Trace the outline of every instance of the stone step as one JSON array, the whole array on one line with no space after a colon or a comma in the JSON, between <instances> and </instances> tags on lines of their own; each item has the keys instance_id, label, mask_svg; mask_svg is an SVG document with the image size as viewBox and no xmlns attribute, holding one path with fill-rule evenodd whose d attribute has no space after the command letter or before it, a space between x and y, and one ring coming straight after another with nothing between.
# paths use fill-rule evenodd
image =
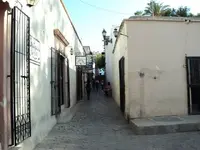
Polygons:
<instances>
[{"instance_id":1,"label":"stone step","mask_svg":"<svg viewBox=\"0 0 200 150\"><path fill-rule=\"evenodd\" d=\"M138 119L133 119L129 122L133 125L132 126L135 133L135 134L142 135L146 135L165 134L170 133L185 132L200 131L200 115L194 115L192 116L171 116L157 117Z\"/></svg>"}]
</instances>

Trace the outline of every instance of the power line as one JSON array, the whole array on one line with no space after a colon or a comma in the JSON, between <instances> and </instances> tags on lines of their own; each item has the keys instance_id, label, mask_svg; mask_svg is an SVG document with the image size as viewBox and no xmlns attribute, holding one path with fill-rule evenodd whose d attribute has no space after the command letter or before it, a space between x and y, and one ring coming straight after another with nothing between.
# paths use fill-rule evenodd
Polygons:
<instances>
[{"instance_id":1,"label":"power line","mask_svg":"<svg viewBox=\"0 0 200 150\"><path fill-rule=\"evenodd\" d=\"M94 8L98 9L112 13L123 15L132 15L134 14L127 13L117 12L117 11L104 8L91 4L86 2L82 0L78 0L81 2L84 4L85 4Z\"/></svg>"}]
</instances>

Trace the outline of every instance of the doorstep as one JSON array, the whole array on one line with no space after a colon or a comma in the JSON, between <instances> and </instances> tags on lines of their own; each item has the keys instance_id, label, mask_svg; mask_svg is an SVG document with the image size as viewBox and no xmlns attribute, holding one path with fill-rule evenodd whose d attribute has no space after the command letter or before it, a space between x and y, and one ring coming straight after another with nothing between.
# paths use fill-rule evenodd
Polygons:
<instances>
[{"instance_id":1,"label":"doorstep","mask_svg":"<svg viewBox=\"0 0 200 150\"><path fill-rule=\"evenodd\" d=\"M171 116L155 117L139 119L133 119L129 122L133 125L132 126L135 133L135 134L142 135L164 134L170 133L185 132L200 131L200 115L192 115L188 116Z\"/></svg>"}]
</instances>

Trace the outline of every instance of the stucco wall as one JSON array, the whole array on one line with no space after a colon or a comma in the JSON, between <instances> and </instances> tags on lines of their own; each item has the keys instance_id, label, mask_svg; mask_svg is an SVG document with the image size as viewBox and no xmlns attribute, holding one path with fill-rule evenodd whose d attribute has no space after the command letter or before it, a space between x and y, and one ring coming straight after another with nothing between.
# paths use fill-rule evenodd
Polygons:
<instances>
[{"instance_id":1,"label":"stucco wall","mask_svg":"<svg viewBox=\"0 0 200 150\"><path fill-rule=\"evenodd\" d=\"M113 32L116 26L112 26L111 30L110 39L112 39L112 43L109 42L107 46L105 46L105 53L106 69L106 78L107 82L110 82L111 83L111 87L113 83L112 82L113 75L112 72L112 58L113 52L112 54L116 38L114 37Z\"/></svg>"},{"instance_id":2,"label":"stucco wall","mask_svg":"<svg viewBox=\"0 0 200 150\"><path fill-rule=\"evenodd\" d=\"M130 113L132 118L152 116L173 115L183 115L187 114L187 101L186 68L184 67L185 63L185 53L189 56L200 56L200 52L199 49L200 45L199 41L200 37L199 22L186 24L185 22L153 21L127 21L127 28L129 36L128 41L128 60L129 92L129 96L131 109ZM137 72L144 72L144 76L142 79Z\"/></svg>"},{"instance_id":3,"label":"stucco wall","mask_svg":"<svg viewBox=\"0 0 200 150\"><path fill-rule=\"evenodd\" d=\"M53 30L55 29L59 29L65 37L69 43L69 46L65 48L66 53L69 60L70 76L70 93L71 107L75 106L76 100L76 74L75 59L75 55L70 55L70 49L73 48L75 52L79 52L83 53L83 48L80 42L77 37L68 17L60 1L61 0L40 0L37 5L31 8L26 6L26 1L21 1L23 7L20 5L17 6L30 17L31 25L30 23L31 32L31 36L39 40L40 44L40 52L41 60L39 66L31 63L30 67L31 85L31 121L32 133L31 137L18 146L25 150L31 150L39 142L43 139L56 123L56 119L55 116L51 116L51 83L50 85L51 77L51 47L55 48L55 42ZM7 69L9 70L9 64Z\"/></svg>"},{"instance_id":4,"label":"stucco wall","mask_svg":"<svg viewBox=\"0 0 200 150\"><path fill-rule=\"evenodd\" d=\"M125 113L128 109L128 102L127 104L129 97L128 92L128 74L126 72L128 71L128 67L127 46L127 37L119 35L114 52L112 56L112 75L113 73L112 80L112 92L114 100L116 101L119 106L120 106L120 89L119 82L120 84L119 77L119 61L124 55L125 59L125 95L126 103L125 101L126 107ZM121 33L126 34L127 34L126 24L125 23L121 30Z\"/></svg>"}]
</instances>

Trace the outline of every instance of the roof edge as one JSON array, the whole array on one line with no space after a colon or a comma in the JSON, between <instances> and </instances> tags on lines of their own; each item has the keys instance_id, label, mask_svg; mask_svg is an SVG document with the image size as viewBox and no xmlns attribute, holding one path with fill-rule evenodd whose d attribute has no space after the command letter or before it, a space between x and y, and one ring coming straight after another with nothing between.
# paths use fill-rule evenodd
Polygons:
<instances>
[{"instance_id":1,"label":"roof edge","mask_svg":"<svg viewBox=\"0 0 200 150\"><path fill-rule=\"evenodd\" d=\"M124 25L124 24L127 20L128 19L124 19L121 23L119 29L118 33L119 32L120 33ZM116 46L120 36L121 35L117 36L116 40L115 41L115 42L112 53L116 52L115 51Z\"/></svg>"},{"instance_id":2,"label":"roof edge","mask_svg":"<svg viewBox=\"0 0 200 150\"><path fill-rule=\"evenodd\" d=\"M148 16L133 16L128 19L124 19L127 21L162 21L177 22L186 22L184 21L189 20L193 22L200 22L200 17L164 17Z\"/></svg>"},{"instance_id":3,"label":"roof edge","mask_svg":"<svg viewBox=\"0 0 200 150\"><path fill-rule=\"evenodd\" d=\"M68 17L74 31L83 49L85 53L86 53L82 43L78 34L72 21L68 13L64 3L63 0L60 0L61 3Z\"/></svg>"}]
</instances>

